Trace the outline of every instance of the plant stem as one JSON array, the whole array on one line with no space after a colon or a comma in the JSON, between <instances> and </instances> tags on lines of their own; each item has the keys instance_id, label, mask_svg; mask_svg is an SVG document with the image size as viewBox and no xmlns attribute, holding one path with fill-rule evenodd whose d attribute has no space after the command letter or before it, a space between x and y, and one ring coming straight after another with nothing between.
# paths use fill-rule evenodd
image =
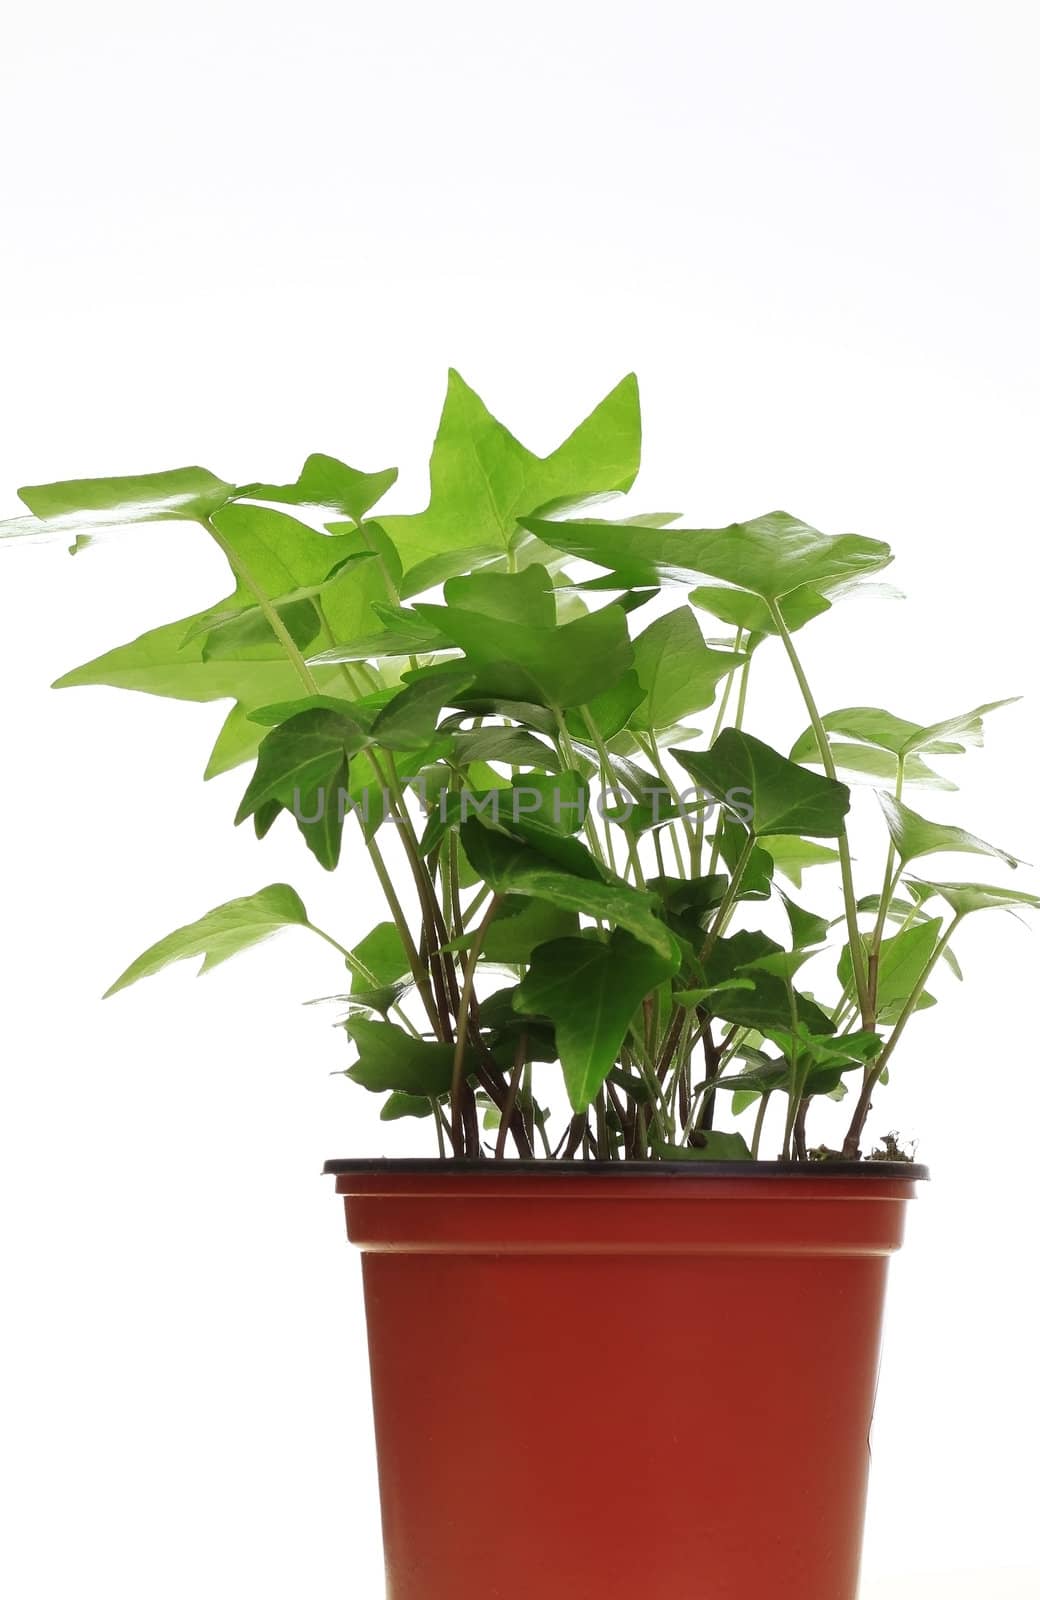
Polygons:
<instances>
[{"instance_id":1,"label":"plant stem","mask_svg":"<svg viewBox=\"0 0 1040 1600\"><path fill-rule=\"evenodd\" d=\"M600 775L601 789L604 799L613 791L609 754L593 716L587 706L581 706L580 712L598 755L600 763ZM603 817L605 839L610 869L617 874L617 866L611 833L610 821ZM628 835L630 852L635 849L632 838Z\"/></svg>"},{"instance_id":2,"label":"plant stem","mask_svg":"<svg viewBox=\"0 0 1040 1600\"><path fill-rule=\"evenodd\" d=\"M732 726L736 731L742 728L745 714L751 661L752 657L749 653L740 671L740 683L737 706ZM722 827L717 825L708 868L708 877L716 872L721 851ZM738 650L742 637L742 631L738 631Z\"/></svg>"},{"instance_id":3,"label":"plant stem","mask_svg":"<svg viewBox=\"0 0 1040 1600\"><path fill-rule=\"evenodd\" d=\"M869 949L868 966L868 986L872 1010L876 1013L879 960L884 928L889 908L902 868L902 861L897 872L896 867L897 852L894 838L890 839L876 921ZM900 753L897 757L897 772L895 788L895 799L901 800L904 783L905 759Z\"/></svg>"},{"instance_id":4,"label":"plant stem","mask_svg":"<svg viewBox=\"0 0 1040 1600\"><path fill-rule=\"evenodd\" d=\"M456 1155L463 1154L465 1146L463 1124L462 1091L465 1083L464 1067L467 1038L466 1020L473 994L477 964L483 943L498 907L498 896L494 895L477 930L466 961L458 1017L451 1089L452 1119L452 1139Z\"/></svg>"},{"instance_id":5,"label":"plant stem","mask_svg":"<svg viewBox=\"0 0 1040 1600\"><path fill-rule=\"evenodd\" d=\"M760 1104L757 1112L751 1148L752 1160L758 1159L766 1114L772 1091L764 1091L760 1097Z\"/></svg>"},{"instance_id":6,"label":"plant stem","mask_svg":"<svg viewBox=\"0 0 1040 1600\"><path fill-rule=\"evenodd\" d=\"M858 926L857 909L848 836L843 825L838 844L846 922L859 1009L865 1029L873 1027L866 970ZM833 782L838 782L833 756L825 728L799 657L777 601L771 599L767 603L802 694L818 744L820 757L827 776Z\"/></svg>"},{"instance_id":7,"label":"plant stem","mask_svg":"<svg viewBox=\"0 0 1040 1600\"><path fill-rule=\"evenodd\" d=\"M518 1097L523 1077L526 1060L528 1036L526 1028L520 1033L514 1055L513 1070L505 1102L500 1112L501 1120L495 1151L495 1159L504 1160L506 1142L517 1105Z\"/></svg>"},{"instance_id":8,"label":"plant stem","mask_svg":"<svg viewBox=\"0 0 1040 1600\"><path fill-rule=\"evenodd\" d=\"M755 847L755 836L749 831L746 841L736 862L728 885L700 952L699 956L702 967L722 932L739 893L741 882Z\"/></svg>"},{"instance_id":9,"label":"plant stem","mask_svg":"<svg viewBox=\"0 0 1040 1600\"><path fill-rule=\"evenodd\" d=\"M666 768L661 750L654 731L650 731L642 743L643 747L650 756L656 770L668 791L679 814L679 820L685 834L690 855L690 872L693 876L699 871L698 840L686 806L682 802L677 788Z\"/></svg>"}]
</instances>

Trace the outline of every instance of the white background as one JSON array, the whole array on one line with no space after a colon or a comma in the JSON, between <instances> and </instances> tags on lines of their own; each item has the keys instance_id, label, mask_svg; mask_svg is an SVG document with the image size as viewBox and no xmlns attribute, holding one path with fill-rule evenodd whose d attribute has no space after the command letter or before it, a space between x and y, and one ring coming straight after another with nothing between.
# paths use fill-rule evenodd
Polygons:
<instances>
[{"instance_id":1,"label":"white background","mask_svg":"<svg viewBox=\"0 0 1040 1600\"><path fill-rule=\"evenodd\" d=\"M1037 859L1036 754L1037 122L1030 9L1005 3L524 4L180 1L174 6L41 1L6 18L2 54L2 511L15 513L18 483L200 463L235 481L291 478L308 450L330 450L365 468L402 465L395 507L418 508L447 365L456 364L528 445L547 451L628 368L643 382L646 448L639 509L673 507L703 526L783 506L819 526L891 539L906 602L855 605L820 622L804 637L823 707L872 702L926 722L1008 693L1029 697L993 721L987 752L962 766L963 795L925 797L920 807ZM199 983L183 968L101 1006L97 996L139 948L224 899L288 877L341 938L359 937L376 913L366 870L326 879L281 827L262 846L230 825L242 778L198 781L223 711L101 690L48 691L59 671L224 593L220 558L195 529L142 530L70 562L59 547L1 552L3 727L3 1282L5 1586L15 1599L338 1595L377 1600L382 1585L357 1270L319 1162L328 1154L403 1152L410 1134L381 1128L364 1094L337 1077L344 1037L297 1002L341 985L335 954L294 932ZM964 930L965 989L916 1023L881 1122L916 1137L935 1174L894 1271L866 1561L867 1600L1036 1595L1037 1339L1034 1152L1040 1101L1031 1019L1039 946L1010 919L993 915ZM780 745L803 721L777 657L752 692L751 728Z\"/></svg>"}]
</instances>

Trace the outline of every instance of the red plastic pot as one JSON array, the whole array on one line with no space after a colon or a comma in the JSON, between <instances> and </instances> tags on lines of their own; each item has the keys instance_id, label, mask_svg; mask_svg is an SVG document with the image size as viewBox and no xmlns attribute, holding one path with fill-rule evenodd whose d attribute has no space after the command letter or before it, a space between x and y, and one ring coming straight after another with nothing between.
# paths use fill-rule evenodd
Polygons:
<instances>
[{"instance_id":1,"label":"red plastic pot","mask_svg":"<svg viewBox=\"0 0 1040 1600\"><path fill-rule=\"evenodd\" d=\"M855 1600L887 1263L902 1238L905 1208L925 1170L896 1163L795 1168L773 1164L613 1165L328 1162L346 1202L348 1232L363 1259L389 1600Z\"/></svg>"}]
</instances>

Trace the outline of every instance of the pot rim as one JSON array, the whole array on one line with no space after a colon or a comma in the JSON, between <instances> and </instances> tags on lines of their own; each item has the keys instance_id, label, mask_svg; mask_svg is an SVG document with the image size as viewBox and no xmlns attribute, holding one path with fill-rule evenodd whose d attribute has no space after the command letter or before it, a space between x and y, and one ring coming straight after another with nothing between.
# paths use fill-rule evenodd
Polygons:
<instances>
[{"instance_id":1,"label":"pot rim","mask_svg":"<svg viewBox=\"0 0 1040 1600\"><path fill-rule=\"evenodd\" d=\"M824 1178L929 1181L931 1172L926 1165L901 1161L855 1161L847 1160L796 1162L774 1161L610 1161L505 1159L500 1161L429 1157L415 1158L346 1158L326 1160L322 1175L341 1176L357 1175L452 1176L463 1174L477 1182L486 1177L502 1178L522 1174L540 1177L653 1179L654 1177L733 1178L744 1180L796 1179L817 1180Z\"/></svg>"}]
</instances>

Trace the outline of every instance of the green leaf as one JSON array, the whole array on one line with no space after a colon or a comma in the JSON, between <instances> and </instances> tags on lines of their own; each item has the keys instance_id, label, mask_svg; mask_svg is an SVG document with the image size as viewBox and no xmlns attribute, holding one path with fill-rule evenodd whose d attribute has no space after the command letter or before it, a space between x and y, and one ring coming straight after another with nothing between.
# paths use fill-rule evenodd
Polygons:
<instances>
[{"instance_id":1,"label":"green leaf","mask_svg":"<svg viewBox=\"0 0 1040 1600\"><path fill-rule=\"evenodd\" d=\"M455 704L454 696L472 682L472 675L464 671L440 673L414 681L392 696L379 712L372 725L371 734L373 741L391 751L419 750L428 746L435 735L439 714L446 704Z\"/></svg>"},{"instance_id":2,"label":"green leaf","mask_svg":"<svg viewBox=\"0 0 1040 1600\"><path fill-rule=\"evenodd\" d=\"M387 624L382 630L360 634L349 638L311 657L310 664L317 666L358 661L371 661L386 658L420 656L440 653L453 649L452 643L431 624L421 619L409 608L386 607L373 603L372 611Z\"/></svg>"},{"instance_id":3,"label":"green leaf","mask_svg":"<svg viewBox=\"0 0 1040 1600\"><path fill-rule=\"evenodd\" d=\"M797 950L808 949L826 942L829 932L829 924L827 919L810 912L799 906L781 890L780 897L783 901L791 929L793 946Z\"/></svg>"},{"instance_id":4,"label":"green leaf","mask_svg":"<svg viewBox=\"0 0 1040 1600\"><path fill-rule=\"evenodd\" d=\"M947 903L956 915L963 916L982 909L1000 909L1013 911L1019 908L1040 908L1040 897L1026 892L976 883L954 882L937 882L913 878L908 881L925 898L937 895Z\"/></svg>"},{"instance_id":5,"label":"green leaf","mask_svg":"<svg viewBox=\"0 0 1040 1600\"><path fill-rule=\"evenodd\" d=\"M552 772L559 771L560 759L554 748L525 729L509 726L487 726L458 733L455 737L455 758L460 766L467 766L474 761L496 762L513 766L537 767Z\"/></svg>"},{"instance_id":6,"label":"green leaf","mask_svg":"<svg viewBox=\"0 0 1040 1600\"><path fill-rule=\"evenodd\" d=\"M631 725L640 730L653 730L670 726L689 714L713 705L718 681L741 665L746 658L741 655L709 649L693 613L686 607L672 611L654 621L633 642L634 666L645 697L632 716Z\"/></svg>"},{"instance_id":7,"label":"green leaf","mask_svg":"<svg viewBox=\"0 0 1040 1600\"><path fill-rule=\"evenodd\" d=\"M359 1052L359 1061L347 1069L346 1076L372 1092L393 1092L435 1099L450 1092L453 1074L454 1046L415 1038L403 1029L391 1023L366 1019L349 1019L347 1029Z\"/></svg>"},{"instance_id":8,"label":"green leaf","mask_svg":"<svg viewBox=\"0 0 1040 1600\"><path fill-rule=\"evenodd\" d=\"M760 836L758 842L772 857L777 871L797 887L801 889L804 872L814 866L833 864L839 860L838 852L813 841L791 836L771 836Z\"/></svg>"},{"instance_id":9,"label":"green leaf","mask_svg":"<svg viewBox=\"0 0 1040 1600\"><path fill-rule=\"evenodd\" d=\"M905 864L927 854L945 852L982 854L1000 859L1013 868L1022 864L1019 859L1002 849L993 846L959 827L927 821L891 795L880 793L879 797L891 835L901 862Z\"/></svg>"},{"instance_id":10,"label":"green leaf","mask_svg":"<svg viewBox=\"0 0 1040 1600\"><path fill-rule=\"evenodd\" d=\"M392 1092L380 1112L380 1120L388 1122L410 1117L422 1118L433 1116L433 1108L431 1098L399 1092Z\"/></svg>"},{"instance_id":11,"label":"green leaf","mask_svg":"<svg viewBox=\"0 0 1040 1600\"><path fill-rule=\"evenodd\" d=\"M736 628L742 629L752 635L771 635L777 632L775 620L765 601L743 590L698 585L690 594L690 601L697 608ZM789 632L796 631L832 607L828 599L810 587L801 587L784 596L780 604L781 615Z\"/></svg>"},{"instance_id":12,"label":"green leaf","mask_svg":"<svg viewBox=\"0 0 1040 1600\"><path fill-rule=\"evenodd\" d=\"M730 978L748 976L748 969L772 957L786 954L777 943L759 931L744 931L717 940L703 966L706 985L718 986L718 992L710 1001L708 1010L725 1021L754 1029L790 1026L790 998L785 980L766 970L756 972L752 991L723 990L721 986ZM806 1029L813 1034L834 1034L834 1022L806 995L796 994L798 1014Z\"/></svg>"},{"instance_id":13,"label":"green leaf","mask_svg":"<svg viewBox=\"0 0 1040 1600\"><path fill-rule=\"evenodd\" d=\"M400 552L406 572L401 594L415 594L473 566L483 555L504 554L515 540L519 518L549 504L574 503L595 495L630 488L639 467L640 435L638 389L634 375L624 379L568 438L546 458L537 457L515 439L456 372L452 372L430 464L430 503L425 511L412 515L383 518L383 525Z\"/></svg>"},{"instance_id":14,"label":"green leaf","mask_svg":"<svg viewBox=\"0 0 1040 1600\"><path fill-rule=\"evenodd\" d=\"M74 549L90 542L91 536L108 528L153 521L178 520L204 520L226 503L234 488L203 468L191 467L129 477L72 480L21 488L19 497L37 520L40 534L84 530L87 537L78 541ZM13 531L24 534L30 531L23 525L14 524Z\"/></svg>"},{"instance_id":15,"label":"green leaf","mask_svg":"<svg viewBox=\"0 0 1040 1600\"><path fill-rule=\"evenodd\" d=\"M815 837L838 837L844 833L844 819L851 802L847 786L807 772L749 734L730 728L723 731L708 752L673 750L673 755L701 787L732 811L756 835L788 834Z\"/></svg>"},{"instance_id":16,"label":"green leaf","mask_svg":"<svg viewBox=\"0 0 1040 1600\"><path fill-rule=\"evenodd\" d=\"M331 456L317 453L308 456L295 483L283 485L258 483L236 490L237 497L295 505L323 507L342 512L357 524L398 479L396 467L370 474L352 468Z\"/></svg>"},{"instance_id":17,"label":"green leaf","mask_svg":"<svg viewBox=\"0 0 1040 1600\"><path fill-rule=\"evenodd\" d=\"M590 716L595 729L603 743L611 741L629 723L633 712L645 699L645 691L635 671L629 669L608 689L602 690L584 705L567 712L565 720L572 737L585 742L593 737L586 719ZM689 737L689 731L684 729L684 736Z\"/></svg>"},{"instance_id":18,"label":"green leaf","mask_svg":"<svg viewBox=\"0 0 1040 1600\"><path fill-rule=\"evenodd\" d=\"M774 866L772 856L758 846L754 844L741 875L737 898L743 900L769 900L772 894ZM718 836L721 857L730 872L734 872L747 845L748 834L747 829L730 815L723 815Z\"/></svg>"},{"instance_id":19,"label":"green leaf","mask_svg":"<svg viewBox=\"0 0 1040 1600\"><path fill-rule=\"evenodd\" d=\"M906 927L892 937L882 941L878 960L877 1013L879 1022L888 1025L896 1022L933 956L941 929L941 920L928 919ZM851 986L853 977L850 950L846 943L838 963L838 979L844 985Z\"/></svg>"},{"instance_id":20,"label":"green leaf","mask_svg":"<svg viewBox=\"0 0 1040 1600\"><path fill-rule=\"evenodd\" d=\"M1015 701L1007 699L980 706L966 713L929 726L907 721L877 707L848 707L826 714L821 720L828 731L907 758L907 770L929 770L922 761L918 769L913 766L919 752L935 755L963 754L968 745L979 746L983 741L983 716ZM791 759L800 761L818 758L819 750L815 731L810 725L796 742L791 752Z\"/></svg>"},{"instance_id":21,"label":"green leaf","mask_svg":"<svg viewBox=\"0 0 1040 1600\"><path fill-rule=\"evenodd\" d=\"M507 965L521 965L529 961L533 950L547 942L577 936L579 926L577 915L572 911L565 911L546 901L518 895L510 895L502 899L485 937L483 955L487 961Z\"/></svg>"},{"instance_id":22,"label":"green leaf","mask_svg":"<svg viewBox=\"0 0 1040 1600\"><path fill-rule=\"evenodd\" d=\"M671 999L677 1004L692 1009L702 1006L713 997L722 992L732 990L754 990L753 980L748 977L735 977L714 985L697 988L688 988L675 991Z\"/></svg>"},{"instance_id":23,"label":"green leaf","mask_svg":"<svg viewBox=\"0 0 1040 1600\"><path fill-rule=\"evenodd\" d=\"M234 653L206 658L205 622L257 604L253 591L240 583L231 596L208 610L152 630L62 676L56 687L102 684L198 702L231 698L237 702L241 714L222 731L208 772L224 771L255 752L260 737L244 727L244 712L299 696L301 685L296 670L274 638L255 645L240 644ZM216 517L224 537L266 595L275 599L304 585L321 584L330 570L356 550L355 535L336 538L317 533L286 514L258 506L226 506ZM371 615L371 601L381 579L370 561L336 579L326 592L330 619L336 627ZM347 693L339 672L323 667L313 673L320 688L336 696Z\"/></svg>"},{"instance_id":24,"label":"green leaf","mask_svg":"<svg viewBox=\"0 0 1040 1600\"><path fill-rule=\"evenodd\" d=\"M466 664L477 675L472 694L535 703L560 710L584 704L619 680L634 663L624 612L612 606L559 627L543 628L505 621L460 608L420 604L415 609L464 651Z\"/></svg>"},{"instance_id":25,"label":"green leaf","mask_svg":"<svg viewBox=\"0 0 1040 1600\"><path fill-rule=\"evenodd\" d=\"M549 1016L554 1023L560 1059L572 1108L579 1113L587 1109L613 1067L633 1015L643 1000L672 970L672 962L624 931L615 931L607 943L578 938L556 940L533 951L530 969L518 989L514 1004L519 1012Z\"/></svg>"},{"instance_id":26,"label":"green leaf","mask_svg":"<svg viewBox=\"0 0 1040 1600\"><path fill-rule=\"evenodd\" d=\"M916 750L924 750L938 753L950 739L960 740L965 744L978 746L983 743L983 718L993 711L1016 702L1021 697L1011 697L979 706L970 711L928 726L915 733L904 748L907 753Z\"/></svg>"},{"instance_id":27,"label":"green leaf","mask_svg":"<svg viewBox=\"0 0 1040 1600\"><path fill-rule=\"evenodd\" d=\"M468 860L478 876L500 894L518 893L549 901L560 909L607 921L626 929L670 963L673 971L678 964L678 950L668 929L656 914L650 897L617 880L606 882L593 858L575 840L560 838L559 843L571 847L568 851L559 850L554 858L524 841L493 832L475 817L462 825L461 838Z\"/></svg>"},{"instance_id":28,"label":"green leaf","mask_svg":"<svg viewBox=\"0 0 1040 1600\"><path fill-rule=\"evenodd\" d=\"M590 521L552 522L526 517L522 524L546 543L574 556L623 573L630 586L649 579L688 585L698 575L710 576L767 600L777 600L808 584L819 587L881 570L892 561L888 545L855 535L827 536L779 510L749 522L733 524L723 529L637 529Z\"/></svg>"},{"instance_id":29,"label":"green leaf","mask_svg":"<svg viewBox=\"0 0 1040 1600\"><path fill-rule=\"evenodd\" d=\"M194 626L193 632L204 634L203 661L234 659L254 646L261 645L283 648L261 607L259 605L230 611L212 618L205 618ZM320 619L311 597L304 592L295 597L275 602L274 609L293 642L301 652L306 651L320 631Z\"/></svg>"},{"instance_id":30,"label":"green leaf","mask_svg":"<svg viewBox=\"0 0 1040 1600\"><path fill-rule=\"evenodd\" d=\"M349 792L349 757L364 743L365 736L353 717L323 708L301 711L270 732L260 745L256 769L243 797L235 819L237 825L251 816L261 815L261 828L265 833L279 810L291 808L299 829L312 852L327 870L333 870L339 861L344 813L340 798Z\"/></svg>"},{"instance_id":31,"label":"green leaf","mask_svg":"<svg viewBox=\"0 0 1040 1600\"><path fill-rule=\"evenodd\" d=\"M545 567L535 564L518 573L480 572L448 580L444 586L444 597L448 606L478 612L488 618L546 628L554 628L557 620L553 582Z\"/></svg>"},{"instance_id":32,"label":"green leaf","mask_svg":"<svg viewBox=\"0 0 1040 1600\"><path fill-rule=\"evenodd\" d=\"M923 731L922 725L900 718L880 708L856 706L843 708L826 714L821 720L826 730L897 755L906 751L911 741ZM810 725L795 743L791 751L791 759L799 761L819 756L819 748L815 729ZM930 751L934 754L963 754L963 744L942 741Z\"/></svg>"},{"instance_id":33,"label":"green leaf","mask_svg":"<svg viewBox=\"0 0 1040 1600\"><path fill-rule=\"evenodd\" d=\"M828 740L829 749L836 767L847 772L852 772L893 784L898 781L900 758L885 749L867 745ZM938 790L951 791L956 789L956 785L929 767L918 754L903 757L903 783ZM807 749L805 738L800 739L792 752L791 759L803 763L820 766L824 765L814 733L810 727L811 749Z\"/></svg>"},{"instance_id":34,"label":"green leaf","mask_svg":"<svg viewBox=\"0 0 1040 1600\"><path fill-rule=\"evenodd\" d=\"M735 1132L725 1132L718 1130L707 1130L696 1135L697 1143L692 1146L678 1146L662 1141L653 1141L654 1154L664 1161L752 1161L751 1152L743 1136Z\"/></svg>"},{"instance_id":35,"label":"green leaf","mask_svg":"<svg viewBox=\"0 0 1040 1600\"><path fill-rule=\"evenodd\" d=\"M354 948L352 953L355 960L364 966L380 986L390 986L410 972L408 960L398 927L391 921L385 921L376 925Z\"/></svg>"},{"instance_id":36,"label":"green leaf","mask_svg":"<svg viewBox=\"0 0 1040 1600\"><path fill-rule=\"evenodd\" d=\"M250 896L233 900L214 909L195 922L176 930L149 948L131 964L106 992L105 999L144 977L154 975L173 962L198 956L205 957L199 973L208 971L237 953L265 939L282 928L290 925L309 926L306 909L296 892L287 884L273 884Z\"/></svg>"}]
</instances>

